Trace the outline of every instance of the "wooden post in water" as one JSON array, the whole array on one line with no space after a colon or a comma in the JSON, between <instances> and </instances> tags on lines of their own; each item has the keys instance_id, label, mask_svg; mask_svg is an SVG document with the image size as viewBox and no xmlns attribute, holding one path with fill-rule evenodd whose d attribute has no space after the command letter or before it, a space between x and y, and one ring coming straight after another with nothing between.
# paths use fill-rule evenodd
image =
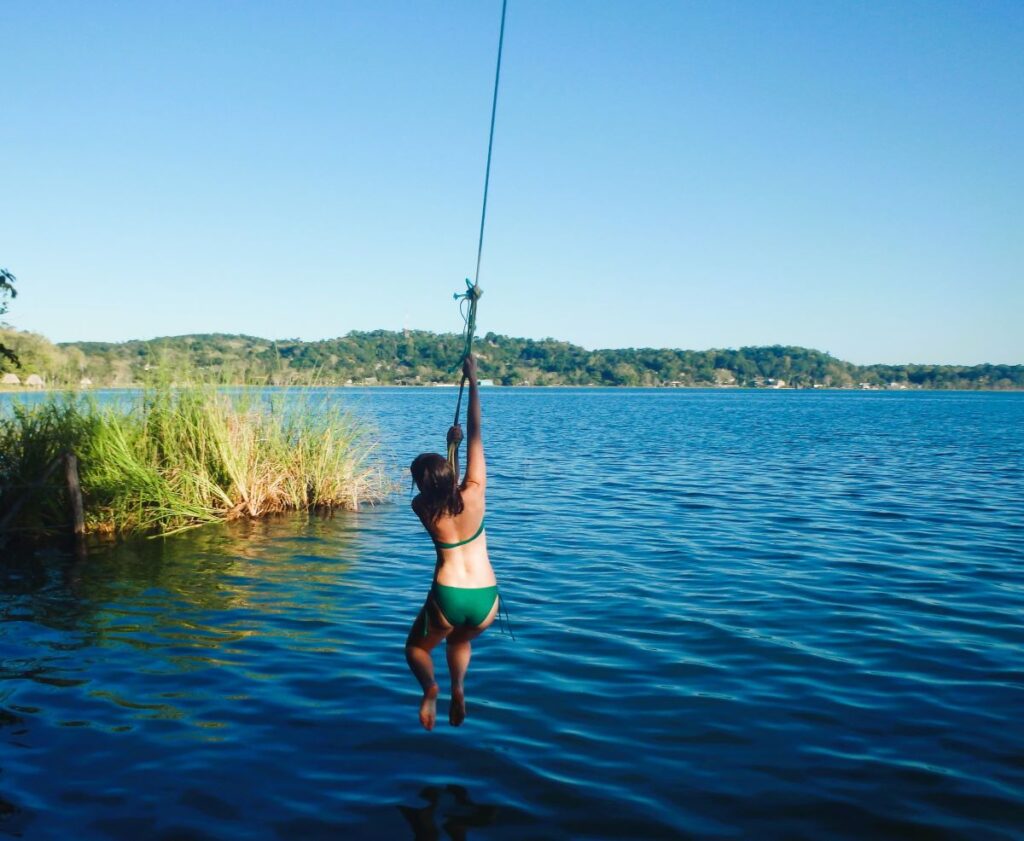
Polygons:
<instances>
[{"instance_id":1,"label":"wooden post in water","mask_svg":"<svg viewBox=\"0 0 1024 841\"><path fill-rule=\"evenodd\" d=\"M65 474L69 512L73 533L76 538L82 538L85 532L84 519L84 509L79 478L77 455L69 451L64 453Z\"/></svg>"}]
</instances>

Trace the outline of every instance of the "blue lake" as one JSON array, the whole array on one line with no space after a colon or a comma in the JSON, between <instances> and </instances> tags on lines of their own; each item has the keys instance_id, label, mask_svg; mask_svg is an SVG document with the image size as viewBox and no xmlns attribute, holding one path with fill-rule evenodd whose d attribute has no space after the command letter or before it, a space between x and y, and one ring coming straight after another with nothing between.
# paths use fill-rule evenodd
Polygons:
<instances>
[{"instance_id":1,"label":"blue lake","mask_svg":"<svg viewBox=\"0 0 1024 841\"><path fill-rule=\"evenodd\" d=\"M83 563L52 553L4 558L0 568L0 835L28 838L383 838L1008 838L1024 836L1024 394L555 389L495 389L482 392L489 465L488 540L517 641L491 630L476 643L467 685L469 717L463 728L449 728L443 699L437 731L424 733L417 720L419 691L404 662L403 638L429 586L434 553L402 493L392 503L328 518L293 517L219 527L97 550ZM456 396L447 389L323 390L373 423L384 441L378 454L407 488L404 469L416 452L441 448Z\"/></svg>"}]
</instances>

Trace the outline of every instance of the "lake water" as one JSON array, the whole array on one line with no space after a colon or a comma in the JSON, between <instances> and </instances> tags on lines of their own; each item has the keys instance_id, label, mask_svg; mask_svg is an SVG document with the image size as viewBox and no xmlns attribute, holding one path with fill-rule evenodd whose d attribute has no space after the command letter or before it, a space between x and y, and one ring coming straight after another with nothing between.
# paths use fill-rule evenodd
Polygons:
<instances>
[{"instance_id":1,"label":"lake water","mask_svg":"<svg viewBox=\"0 0 1024 841\"><path fill-rule=\"evenodd\" d=\"M23 838L226 839L405 838L1022 838L1024 828L1024 394L494 389L483 392L490 475L487 539L518 640L490 631L476 643L468 683L469 719L459 730L448 726L444 699L433 734L417 723L418 689L404 664L403 637L429 586L434 554L405 497L360 513L204 528L171 539L126 542L76 563L55 553L5 559L0 578L0 833ZM385 441L380 454L400 475L416 452L441 448L456 396L450 389L323 391L374 421Z\"/></svg>"}]
</instances>

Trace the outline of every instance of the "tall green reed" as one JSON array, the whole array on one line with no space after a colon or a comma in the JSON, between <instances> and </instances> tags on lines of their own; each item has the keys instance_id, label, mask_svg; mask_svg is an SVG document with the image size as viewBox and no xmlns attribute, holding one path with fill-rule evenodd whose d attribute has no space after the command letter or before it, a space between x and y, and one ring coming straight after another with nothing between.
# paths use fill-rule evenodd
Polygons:
<instances>
[{"instance_id":1,"label":"tall green reed","mask_svg":"<svg viewBox=\"0 0 1024 841\"><path fill-rule=\"evenodd\" d=\"M390 489L386 477L368 458L374 446L365 426L344 410L315 399L311 391L226 390L203 384L178 387L162 380L132 399L121 395L120 403L101 403L90 395L55 395L34 406L14 404L9 414L0 418L0 522L20 494L30 494L9 529L41 535L61 531L64 519L63 493L53 480L44 487L32 487L52 460L68 449L78 454L88 532L110 534L147 533L168 534L206 523L297 510L355 509L363 502L378 502Z\"/></svg>"}]
</instances>

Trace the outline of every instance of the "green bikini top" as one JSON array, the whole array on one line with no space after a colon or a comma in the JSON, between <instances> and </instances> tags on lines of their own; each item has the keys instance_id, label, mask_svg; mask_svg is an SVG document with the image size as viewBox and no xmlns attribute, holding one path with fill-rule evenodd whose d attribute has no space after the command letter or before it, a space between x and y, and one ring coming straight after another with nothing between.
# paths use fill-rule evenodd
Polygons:
<instances>
[{"instance_id":1,"label":"green bikini top","mask_svg":"<svg viewBox=\"0 0 1024 841\"><path fill-rule=\"evenodd\" d=\"M468 539L452 543L446 543L434 539L434 543L437 548L443 549L447 549L459 547L474 541L484 530L484 520L482 519L478 530Z\"/></svg>"}]
</instances>

